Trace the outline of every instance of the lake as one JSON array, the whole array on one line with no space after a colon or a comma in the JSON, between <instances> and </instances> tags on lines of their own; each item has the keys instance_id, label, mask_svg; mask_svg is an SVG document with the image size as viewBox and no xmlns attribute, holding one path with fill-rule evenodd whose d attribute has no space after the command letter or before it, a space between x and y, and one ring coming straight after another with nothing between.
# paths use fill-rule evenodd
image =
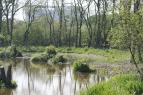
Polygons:
<instances>
[{"instance_id":1,"label":"lake","mask_svg":"<svg viewBox=\"0 0 143 95\"><path fill-rule=\"evenodd\" d=\"M82 90L88 88L90 84L91 85L98 83L102 81L108 80L110 77L110 76L98 74L99 73L85 73L73 72L72 69L72 64L68 63L70 62L63 64L50 64L50 65L46 63L39 63L33 64L35 63L30 63L30 60L27 58L16 58L18 59L13 59L1 60L0 65L6 66L5 67L6 69L9 64L12 64L12 79L16 81L18 86L16 89L1 89L0 91L0 95L76 95L79 90Z\"/></svg>"}]
</instances>

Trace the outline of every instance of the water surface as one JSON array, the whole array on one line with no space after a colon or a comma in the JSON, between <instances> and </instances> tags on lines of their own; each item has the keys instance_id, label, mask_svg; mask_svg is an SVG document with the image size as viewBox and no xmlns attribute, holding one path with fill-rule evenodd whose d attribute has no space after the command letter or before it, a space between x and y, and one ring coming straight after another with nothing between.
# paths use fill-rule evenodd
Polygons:
<instances>
[{"instance_id":1,"label":"water surface","mask_svg":"<svg viewBox=\"0 0 143 95\"><path fill-rule=\"evenodd\" d=\"M0 65L4 65L6 67L10 64L12 64L12 77L17 83L18 87L15 89L1 89L0 91L0 95L76 95L77 91L81 90L79 89L84 89L88 87L89 85L93 84L106 80L110 79L109 78L108 76L99 75L95 73L90 74L86 73L76 73L72 71L72 65L70 64L65 64L49 65L41 63L34 64L30 63L29 59L11 59L9 60L4 60L0 62Z\"/></svg>"}]
</instances>

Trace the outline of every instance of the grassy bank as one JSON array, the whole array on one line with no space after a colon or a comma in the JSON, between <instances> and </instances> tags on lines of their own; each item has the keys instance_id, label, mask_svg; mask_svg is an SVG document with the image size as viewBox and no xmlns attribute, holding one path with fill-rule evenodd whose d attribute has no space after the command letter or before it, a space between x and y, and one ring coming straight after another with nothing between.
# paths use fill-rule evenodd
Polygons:
<instances>
[{"instance_id":1,"label":"grassy bank","mask_svg":"<svg viewBox=\"0 0 143 95\"><path fill-rule=\"evenodd\" d=\"M101 56L105 57L105 58L101 60L101 59L98 60L97 58L96 62L116 62L128 60L130 57L130 53L126 50L122 50L112 49L106 50L106 51L102 49L88 48L77 48L73 47L71 48L59 48L55 49L58 51L56 52L72 53L87 54L92 54Z\"/></svg>"},{"instance_id":2,"label":"grassy bank","mask_svg":"<svg viewBox=\"0 0 143 95\"><path fill-rule=\"evenodd\" d=\"M125 74L123 75L117 75L113 77L108 81L105 81L94 85L85 90L78 91L80 92L77 94L82 95L135 95L136 93L136 95L140 94L138 95L142 94L143 90L143 82L142 82L140 77L136 75Z\"/></svg>"},{"instance_id":3,"label":"grassy bank","mask_svg":"<svg viewBox=\"0 0 143 95\"><path fill-rule=\"evenodd\" d=\"M101 56L105 57L105 58L101 60L102 59L96 59L96 62L119 62L127 60L130 58L130 54L128 50L123 50L113 49L109 48L111 49L104 51L106 50L101 49L89 48L83 48L67 47L58 47L60 48L56 48L56 52L68 53L72 53L85 54L92 54ZM22 46L23 47L19 47L17 48L23 52L44 52L46 48L47 47L39 46L35 47L35 46L26 47ZM3 49L1 48L0 48L1 51Z\"/></svg>"}]
</instances>

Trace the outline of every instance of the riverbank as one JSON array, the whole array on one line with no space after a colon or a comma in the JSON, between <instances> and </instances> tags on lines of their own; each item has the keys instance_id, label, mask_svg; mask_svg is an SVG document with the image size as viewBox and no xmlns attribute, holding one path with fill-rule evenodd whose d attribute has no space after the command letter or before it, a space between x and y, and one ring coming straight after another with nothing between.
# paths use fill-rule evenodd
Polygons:
<instances>
[{"instance_id":1,"label":"riverbank","mask_svg":"<svg viewBox=\"0 0 143 95\"><path fill-rule=\"evenodd\" d=\"M83 48L69 47L58 47L57 49L56 47L56 52L61 53L70 53L83 54L87 54L87 55L91 54L101 56L106 58L101 60L96 59L96 62L119 62L128 60L130 58L130 54L128 50L124 49L125 50L113 49L111 48L107 50L103 50L101 47L101 49L93 48L85 48L87 47ZM36 47L34 46L27 47L22 46L20 47L16 47L21 51L23 52L21 53L31 53L44 52L46 48L47 47L39 46ZM1 48L0 48L1 51L3 49Z\"/></svg>"},{"instance_id":2,"label":"riverbank","mask_svg":"<svg viewBox=\"0 0 143 95\"><path fill-rule=\"evenodd\" d=\"M86 54L70 53L58 53L58 55L63 55L67 57L70 62L69 63L70 65L73 61L74 63L74 60L83 59L87 59L91 62L90 63L89 65L94 68L99 69L99 71L102 71L99 73L117 74L126 73L136 73L136 69L135 65L130 63L129 60L129 58L127 58L127 60L116 62L106 62L105 59L106 61L106 56L104 56L93 54ZM30 58L33 54L37 53L38 54L42 52L33 52L31 53L25 52L23 54L25 59L26 58ZM140 69L143 67L143 64L138 64Z\"/></svg>"},{"instance_id":3,"label":"riverbank","mask_svg":"<svg viewBox=\"0 0 143 95\"><path fill-rule=\"evenodd\" d=\"M67 47L59 47L61 48L56 48L56 50L58 53L58 55L61 55L68 56L68 61L69 59L72 63L73 62L72 60L84 59L88 59L90 61L90 65L95 68L100 69L102 69L104 71L109 71L107 72L112 74L121 73L129 73L127 72L136 70L135 66L133 64L129 63L130 55L130 53L126 50L109 49L107 50L91 48L83 48ZM40 46L38 47L34 47L30 46L32 47L17 47L21 52L22 50L23 58L27 58L29 59L32 55L37 54L39 54L45 50L45 47ZM141 66L142 68L142 64L138 64L140 68ZM0 50L2 50L1 48Z\"/></svg>"},{"instance_id":4,"label":"riverbank","mask_svg":"<svg viewBox=\"0 0 143 95\"><path fill-rule=\"evenodd\" d=\"M106 61L106 57L104 56L92 54L85 54L69 53L58 53L59 55L61 54L67 56L70 61L72 62L72 60L84 59L88 59L90 62L90 64L89 65L94 68L98 69L100 72L98 73L107 73L112 75L113 74L118 74L133 73L137 73L135 65L131 63L130 62L129 58L127 58L127 60L115 62L104 62L105 59ZM138 64L139 68L141 69L143 66L143 64Z\"/></svg>"}]
</instances>

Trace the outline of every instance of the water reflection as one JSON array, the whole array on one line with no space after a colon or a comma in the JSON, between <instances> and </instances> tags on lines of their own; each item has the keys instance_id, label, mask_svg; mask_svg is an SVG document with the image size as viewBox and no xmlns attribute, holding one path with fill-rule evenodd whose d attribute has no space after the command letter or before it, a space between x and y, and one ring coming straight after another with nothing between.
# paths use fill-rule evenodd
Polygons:
<instances>
[{"instance_id":1,"label":"water reflection","mask_svg":"<svg viewBox=\"0 0 143 95\"><path fill-rule=\"evenodd\" d=\"M85 73L72 72L72 65L68 64L49 64L37 63L36 65L32 63L27 59L12 59L14 60L9 60L2 62L4 63L3 65L7 66L10 62L13 66L13 80L16 80L18 85L18 86L15 90L7 89L6 89L0 93L0 95L75 95L78 90L87 88L89 85L90 84L98 83L99 82L104 80L108 80L109 77L105 76L101 76L97 75L94 73L91 74Z\"/></svg>"}]
</instances>

